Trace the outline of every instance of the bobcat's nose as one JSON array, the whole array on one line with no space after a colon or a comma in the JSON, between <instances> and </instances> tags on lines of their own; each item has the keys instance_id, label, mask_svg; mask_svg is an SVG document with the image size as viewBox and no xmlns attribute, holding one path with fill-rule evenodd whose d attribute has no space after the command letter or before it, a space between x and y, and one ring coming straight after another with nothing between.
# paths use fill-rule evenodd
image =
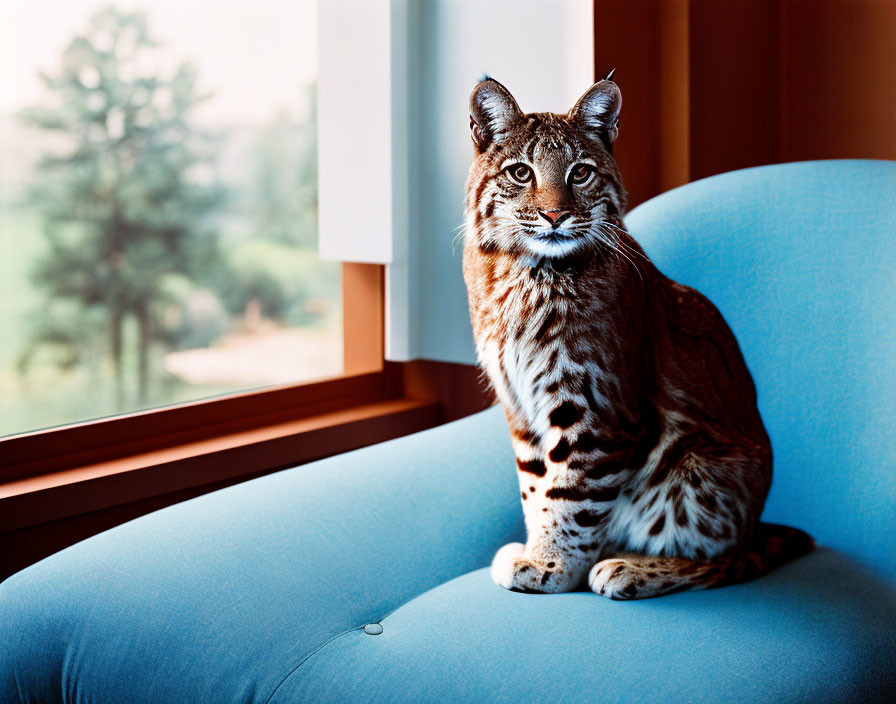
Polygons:
<instances>
[{"instance_id":1,"label":"bobcat's nose","mask_svg":"<svg viewBox=\"0 0 896 704\"><path fill-rule=\"evenodd\" d=\"M554 210L546 211L538 210L538 214L546 220L552 225L556 226L560 224L570 216L570 212L566 211Z\"/></svg>"}]
</instances>

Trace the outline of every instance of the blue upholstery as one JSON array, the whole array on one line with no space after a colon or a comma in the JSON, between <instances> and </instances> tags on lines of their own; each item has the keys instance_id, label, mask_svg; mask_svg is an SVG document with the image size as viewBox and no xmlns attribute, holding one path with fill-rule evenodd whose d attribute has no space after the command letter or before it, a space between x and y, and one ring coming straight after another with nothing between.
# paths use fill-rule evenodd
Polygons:
<instances>
[{"instance_id":1,"label":"blue upholstery","mask_svg":"<svg viewBox=\"0 0 896 704\"><path fill-rule=\"evenodd\" d=\"M883 237L895 221L896 165L876 162L821 162L743 171L692 184L641 206L627 222L666 272L709 293L732 324L758 382L762 407L777 453L776 478L767 516L811 529L825 547L752 583L637 602L613 602L585 593L545 596L511 593L492 585L484 568L500 545L523 536L522 518L507 429L499 408L436 429L265 477L165 509L83 542L16 574L0 586L0 702L439 702L443 701L550 702L841 702L882 700L896 685L896 593L892 586L896 484L892 462L893 362L885 352L893 337L892 241ZM384 628L381 635L364 634L363 625L377 622Z\"/></svg>"},{"instance_id":2,"label":"blue upholstery","mask_svg":"<svg viewBox=\"0 0 896 704\"><path fill-rule=\"evenodd\" d=\"M383 634L374 638L358 630L345 633L306 661L286 682L274 702L469 702L655 702L690 704L697 702L748 702L755 704L885 701L896 681L893 669L896 650L896 595L846 557L824 549L758 581L721 590L627 603L596 599L590 591L544 597L514 593L494 587L486 569L467 574L419 596L382 620Z\"/></svg>"},{"instance_id":3,"label":"blue upholstery","mask_svg":"<svg viewBox=\"0 0 896 704\"><path fill-rule=\"evenodd\" d=\"M768 521L800 525L823 543L849 553L896 584L896 326L896 161L841 160L787 164L743 170L702 180L656 197L630 213L626 225L665 274L706 294L716 304L735 333L757 386L761 413L771 437L775 458L775 476L765 515Z\"/></svg>"},{"instance_id":4,"label":"blue upholstery","mask_svg":"<svg viewBox=\"0 0 896 704\"><path fill-rule=\"evenodd\" d=\"M16 688L38 701L118 702L123 686L136 693L153 693L144 701L186 703L265 702L289 673L333 637L379 619L429 589L488 564L499 546L524 534L513 455L503 415L497 410L464 421L258 479L164 509L79 543L9 578L0 588L0 703L15 702Z\"/></svg>"}]
</instances>

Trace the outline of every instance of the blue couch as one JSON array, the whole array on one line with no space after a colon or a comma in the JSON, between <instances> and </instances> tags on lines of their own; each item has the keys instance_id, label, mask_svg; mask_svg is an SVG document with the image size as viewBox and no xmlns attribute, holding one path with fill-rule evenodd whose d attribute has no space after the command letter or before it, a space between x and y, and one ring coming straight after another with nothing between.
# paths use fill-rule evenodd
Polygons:
<instances>
[{"instance_id":1,"label":"blue couch","mask_svg":"<svg viewBox=\"0 0 896 704\"><path fill-rule=\"evenodd\" d=\"M762 412L776 452L775 479L764 518L803 527L816 536L820 549L760 579L737 586L633 602L614 602L586 592L547 596L507 592L491 583L486 568L497 548L524 535L514 464L502 411L496 408L436 429L261 478L156 512L71 547L15 575L0 586L0 701L7 702L680 702L892 702L896 685L896 284L896 162L832 161L761 167L713 177L664 194L633 211L626 223L665 273L708 294L732 325L756 380Z\"/></svg>"}]
</instances>

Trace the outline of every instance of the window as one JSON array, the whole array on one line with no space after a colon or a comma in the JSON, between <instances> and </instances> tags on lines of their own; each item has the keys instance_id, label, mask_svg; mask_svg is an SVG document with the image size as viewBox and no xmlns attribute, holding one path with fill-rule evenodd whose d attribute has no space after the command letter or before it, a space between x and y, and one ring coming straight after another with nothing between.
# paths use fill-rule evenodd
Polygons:
<instances>
[{"instance_id":1,"label":"window","mask_svg":"<svg viewBox=\"0 0 896 704\"><path fill-rule=\"evenodd\" d=\"M250 4L168 0L103 4L94 0L1 0L2 89L0 101L0 436L260 387L339 375L343 372L341 266L317 257L316 8L314 0L259 0Z\"/></svg>"},{"instance_id":2,"label":"window","mask_svg":"<svg viewBox=\"0 0 896 704\"><path fill-rule=\"evenodd\" d=\"M493 400L479 385L476 367L414 359L410 354L411 307L408 194L408 47L417 43L407 24L413 7L388 0L288 0L222 4L204 0L117 0L111 7L122 15L145 9L146 32L165 43L151 49L161 76L170 81L183 61L194 64L193 88L214 94L194 107L189 140L177 140L181 154L206 156L180 172L192 196L213 195L217 186L228 196L219 202L187 201L198 209L182 231L199 236L165 273L167 301L152 310L151 324L195 333L200 325L178 326L191 311L178 304L177 294L206 288L222 302L224 325L198 342L183 343L176 335L161 338L130 310L120 326L122 385L119 392L103 301L75 309L74 334L95 341L96 356L89 357L64 337L42 341L19 375L23 320L27 330L51 307L48 292L35 284L19 253L46 247L46 232L32 195L33 187L55 184L30 168L44 150L71 148L72 137L62 130L52 137L20 120L25 107L53 106L33 71L59 72L62 53L76 32L86 32L100 1L0 0L0 275L0 578L72 542L154 509L258 475L405 435L485 408ZM327 348L296 347L288 383L227 393L286 376L235 379L213 389L209 377L184 380L186 361L207 374L234 337L248 342L235 369L274 373L278 366L243 334L253 321L261 331L314 332L330 341ZM263 273L285 272L285 285L303 283L298 306L266 307L267 287L254 288L256 301L225 305L237 286L201 277L192 264L221 261L215 257L237 258L234 268L264 260ZM314 208L322 255L341 264L321 262L307 239L290 240L308 230L282 232L277 223L289 222L297 203ZM250 159L252 141L266 146L268 185L295 189L292 203L258 186L258 160ZM63 398L53 386L84 373L86 359L100 372ZM320 115L316 160L309 160L305 147L312 106ZM319 167L320 198L307 198L300 175ZM63 218L57 229L63 245L84 234ZM117 135L129 120L107 116L99 128ZM243 121L211 119L221 100ZM139 274L125 293L136 295L149 267L130 267ZM290 116L307 124L278 120L283 99L292 100ZM46 415L21 423L23 406L30 403ZM95 74L73 75L84 90L97 82ZM284 213L252 231L247 226L268 213ZM295 275L297 262L313 264L314 277ZM278 208L262 209L258 193L272 195ZM14 218L34 219L22 237ZM149 337L148 354L138 354L141 333ZM145 403L139 402L141 369L145 369ZM83 410L62 416L67 399ZM68 419L82 421L61 427L37 428ZM157 396L174 385L183 395ZM393 360L383 359L389 334ZM364 116L358 120L358 99L363 92ZM93 203L76 201L79 213ZM202 291L199 308L212 299ZM308 376L339 375L314 382ZM348 204L345 190L357 185ZM320 92L303 89L317 82Z\"/></svg>"}]
</instances>

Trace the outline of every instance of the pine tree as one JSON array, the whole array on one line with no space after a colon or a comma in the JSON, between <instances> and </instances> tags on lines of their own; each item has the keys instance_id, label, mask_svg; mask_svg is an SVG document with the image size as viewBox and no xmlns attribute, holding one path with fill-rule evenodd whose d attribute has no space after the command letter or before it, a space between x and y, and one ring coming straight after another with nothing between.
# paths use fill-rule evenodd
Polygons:
<instances>
[{"instance_id":1,"label":"pine tree","mask_svg":"<svg viewBox=\"0 0 896 704\"><path fill-rule=\"evenodd\" d=\"M149 35L146 16L106 7L92 17L87 33L74 37L65 49L59 74L42 76L52 98L47 105L26 110L22 116L29 124L61 134L68 147L63 153L45 154L37 168L33 197L43 213L49 252L36 266L35 281L52 300L65 299L86 311L102 311L120 407L124 404L124 326L129 317L136 321L137 334L136 355L137 403L146 403L148 393L149 349L159 330L158 318L167 300L165 278L178 274L188 276L220 265L216 233L207 225L211 211L220 203L223 193L214 182L211 160L213 140L191 124L193 110L205 98L197 91L195 70L186 63L167 75L154 68L159 46Z\"/></svg>"}]
</instances>

